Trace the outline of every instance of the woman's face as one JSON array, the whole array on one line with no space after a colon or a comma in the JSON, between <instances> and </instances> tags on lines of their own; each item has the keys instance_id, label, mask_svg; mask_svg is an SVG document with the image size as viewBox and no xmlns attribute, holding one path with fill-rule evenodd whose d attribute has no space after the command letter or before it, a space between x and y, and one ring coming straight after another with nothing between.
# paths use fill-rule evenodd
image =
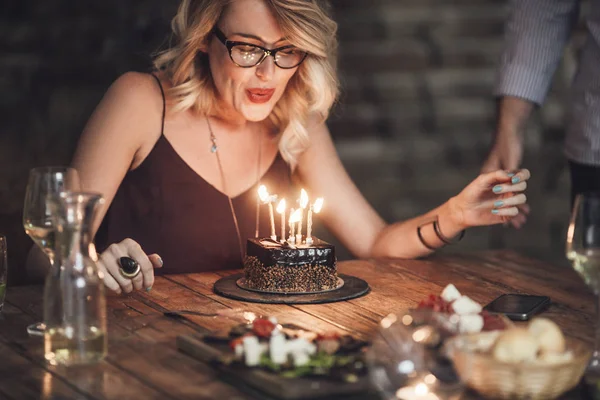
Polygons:
<instances>
[{"instance_id":1,"label":"woman's face","mask_svg":"<svg viewBox=\"0 0 600 400\"><path fill-rule=\"evenodd\" d=\"M248 68L239 67L231 59L226 46L213 35L209 43L208 52L212 76L221 101L221 106L228 107L227 114L234 118L242 118L248 121L261 121L267 118L283 94L287 84L298 68L282 69L275 65L273 57L269 56L257 66ZM281 47L290 44L283 38L279 27L269 7L261 0L234 0L227 8L217 26L229 41L238 41L260 46L270 49Z\"/></svg>"}]
</instances>

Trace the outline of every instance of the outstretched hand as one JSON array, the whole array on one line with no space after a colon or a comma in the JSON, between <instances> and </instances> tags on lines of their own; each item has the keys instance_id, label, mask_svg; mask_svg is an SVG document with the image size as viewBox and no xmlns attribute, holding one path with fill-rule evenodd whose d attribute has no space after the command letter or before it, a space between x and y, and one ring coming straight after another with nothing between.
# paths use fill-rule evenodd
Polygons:
<instances>
[{"instance_id":1,"label":"outstretched hand","mask_svg":"<svg viewBox=\"0 0 600 400\"><path fill-rule=\"evenodd\" d=\"M523 140L521 136L511 131L505 130L497 133L495 142L487 158L483 164L481 171L483 173L487 173L502 169L509 171L518 171L523 157ZM530 207L526 204L516 206L520 209L518 215L510 219L505 225L510 224L518 229L525 224Z\"/></svg>"},{"instance_id":2,"label":"outstretched hand","mask_svg":"<svg viewBox=\"0 0 600 400\"><path fill-rule=\"evenodd\" d=\"M451 200L451 209L454 216L463 226L478 226L491 225L509 222L521 215L522 210L529 211L524 192L527 187L527 180L531 177L528 169L523 169L511 174L502 170L482 174L472 182L458 195Z\"/></svg>"}]
</instances>

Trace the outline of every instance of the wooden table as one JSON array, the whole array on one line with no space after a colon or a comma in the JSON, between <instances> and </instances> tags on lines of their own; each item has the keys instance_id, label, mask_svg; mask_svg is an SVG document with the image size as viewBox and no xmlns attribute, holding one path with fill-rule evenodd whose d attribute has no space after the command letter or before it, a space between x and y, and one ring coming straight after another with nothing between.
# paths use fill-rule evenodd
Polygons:
<instances>
[{"instance_id":1,"label":"wooden table","mask_svg":"<svg viewBox=\"0 0 600 400\"><path fill-rule=\"evenodd\" d=\"M42 286L9 287L0 327L0 398L17 399L253 399L261 397L219 380L216 370L176 350L175 339L177 335L223 328L235 322L219 317L190 317L188 321L163 317L164 310L191 309L210 313L232 308L252 311L263 315L276 316L280 322L292 322L321 331L334 330L368 338L382 317L391 312L402 312L412 307L431 293L439 293L446 284L454 283L461 292L484 304L504 293L521 293L549 295L554 302L545 315L555 320L567 334L592 343L595 317L593 296L571 269L524 258L512 252L502 251L457 255L441 255L423 260L381 260L340 262L340 272L360 277L369 282L373 291L365 297L332 304L291 306L244 303L217 296L212 291L213 283L221 277L237 271L231 271L158 277L152 292L108 298L109 356L100 364L90 367L72 368L48 367L43 360L43 340L38 337L27 337L26 326L42 317ZM582 398L579 390L575 390L564 398Z\"/></svg>"}]
</instances>

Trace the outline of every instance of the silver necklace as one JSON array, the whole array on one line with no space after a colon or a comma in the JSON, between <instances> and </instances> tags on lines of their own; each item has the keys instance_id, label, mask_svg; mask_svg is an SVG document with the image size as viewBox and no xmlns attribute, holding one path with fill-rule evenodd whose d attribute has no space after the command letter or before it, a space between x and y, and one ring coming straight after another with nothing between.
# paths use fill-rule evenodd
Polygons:
<instances>
[{"instance_id":1,"label":"silver necklace","mask_svg":"<svg viewBox=\"0 0 600 400\"><path fill-rule=\"evenodd\" d=\"M245 253L240 231L237 217L232 200L228 193L226 183L225 177L219 154L219 148L217 143L216 135L215 137L208 115L206 119L210 135L210 139L211 143L210 152L215 154L220 175L223 192L228 200L239 244L240 256L243 263ZM262 136L260 134L258 144L258 156L256 176L255 185L257 182L260 186L260 170L262 155ZM260 204L257 196L256 222L255 236L258 237L259 233L259 206Z\"/></svg>"}]
</instances>

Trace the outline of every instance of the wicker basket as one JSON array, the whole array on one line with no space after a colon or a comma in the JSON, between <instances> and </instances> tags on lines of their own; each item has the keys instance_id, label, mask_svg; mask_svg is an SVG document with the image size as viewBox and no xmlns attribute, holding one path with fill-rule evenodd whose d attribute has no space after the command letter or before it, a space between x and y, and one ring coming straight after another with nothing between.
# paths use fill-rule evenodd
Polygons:
<instances>
[{"instance_id":1,"label":"wicker basket","mask_svg":"<svg viewBox=\"0 0 600 400\"><path fill-rule=\"evenodd\" d=\"M454 337L448 344L448 352L460 377L470 387L486 397L504 399L555 399L578 384L587 365L591 352L586 344L578 340L571 338L566 338L567 350L572 352L573 357L570 361L558 364L524 363L515 364L500 362L494 359L489 352L474 351L477 347L480 340L476 335Z\"/></svg>"}]
</instances>

